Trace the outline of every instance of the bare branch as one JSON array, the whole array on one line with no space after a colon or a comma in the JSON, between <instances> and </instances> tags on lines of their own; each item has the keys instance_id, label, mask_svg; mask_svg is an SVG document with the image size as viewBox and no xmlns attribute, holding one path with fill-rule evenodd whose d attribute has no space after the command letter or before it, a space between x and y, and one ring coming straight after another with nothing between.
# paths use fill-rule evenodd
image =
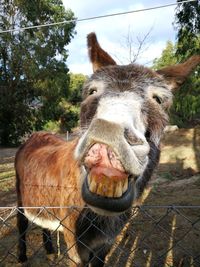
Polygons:
<instances>
[{"instance_id":1,"label":"bare branch","mask_svg":"<svg viewBox=\"0 0 200 267\"><path fill-rule=\"evenodd\" d=\"M118 60L121 64L125 64L129 63L131 64L137 61L140 56L149 48L150 44L149 40L150 38L151 33L153 29L153 26L151 27L145 35L135 37L130 25L129 25L127 34L124 36L122 42L120 42L121 47L125 49L127 52L125 56L120 55L114 55Z\"/></svg>"}]
</instances>

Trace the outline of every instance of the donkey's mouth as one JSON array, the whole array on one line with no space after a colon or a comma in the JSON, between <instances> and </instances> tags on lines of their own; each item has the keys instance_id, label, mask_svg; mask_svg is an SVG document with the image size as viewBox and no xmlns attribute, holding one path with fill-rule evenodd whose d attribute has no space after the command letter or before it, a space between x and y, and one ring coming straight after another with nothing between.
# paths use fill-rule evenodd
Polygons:
<instances>
[{"instance_id":1,"label":"donkey's mouth","mask_svg":"<svg viewBox=\"0 0 200 267\"><path fill-rule=\"evenodd\" d=\"M91 169L87 176L87 181L89 189L92 193L102 196L106 197L117 198L121 197L127 190L128 188L128 174L119 170L111 168L100 166Z\"/></svg>"},{"instance_id":2,"label":"donkey's mouth","mask_svg":"<svg viewBox=\"0 0 200 267\"><path fill-rule=\"evenodd\" d=\"M126 171L117 155L108 145L100 143L94 143L89 149L84 159L84 164L87 170L87 174L84 181L82 188L82 196L84 201L89 205L95 208L110 212L111 213L122 212L128 209L131 205L134 197L133 186L133 180Z\"/></svg>"},{"instance_id":3,"label":"donkey's mouth","mask_svg":"<svg viewBox=\"0 0 200 267\"><path fill-rule=\"evenodd\" d=\"M133 179L129 176L116 170L116 175L111 178L104 174L110 174L111 170L107 169L108 168L97 167L94 172L92 169L85 178L82 188L82 196L85 202L89 205L95 208L108 211L113 213L123 212L129 208L132 204L134 196ZM112 172L113 175L113 169Z\"/></svg>"}]
</instances>

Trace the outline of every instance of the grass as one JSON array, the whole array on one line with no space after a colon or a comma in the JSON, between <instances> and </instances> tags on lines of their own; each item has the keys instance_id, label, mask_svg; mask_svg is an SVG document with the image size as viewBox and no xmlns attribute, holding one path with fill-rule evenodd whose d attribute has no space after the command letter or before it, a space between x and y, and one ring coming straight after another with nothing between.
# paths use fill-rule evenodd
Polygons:
<instances>
[{"instance_id":1,"label":"grass","mask_svg":"<svg viewBox=\"0 0 200 267\"><path fill-rule=\"evenodd\" d=\"M169 172L164 172L160 174L160 178L161 177L167 180L172 181L176 179L177 178L173 176L175 175L171 175L173 174Z\"/></svg>"},{"instance_id":2,"label":"grass","mask_svg":"<svg viewBox=\"0 0 200 267\"><path fill-rule=\"evenodd\" d=\"M16 150L15 148L11 149L13 148L6 149L5 147L5 149L1 149L0 162L0 191L1 193L8 192L14 188L15 184L15 180L14 161L14 157Z\"/></svg>"},{"instance_id":3,"label":"grass","mask_svg":"<svg viewBox=\"0 0 200 267\"><path fill-rule=\"evenodd\" d=\"M0 164L0 191L3 192L7 192L13 188L15 183L14 181L15 173L13 163L5 163L7 162Z\"/></svg>"}]
</instances>

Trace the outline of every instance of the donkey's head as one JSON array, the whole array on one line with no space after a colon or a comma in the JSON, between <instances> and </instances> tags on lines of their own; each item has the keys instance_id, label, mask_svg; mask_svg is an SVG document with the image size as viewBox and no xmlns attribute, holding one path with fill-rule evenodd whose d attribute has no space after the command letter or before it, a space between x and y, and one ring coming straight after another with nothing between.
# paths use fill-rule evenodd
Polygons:
<instances>
[{"instance_id":1,"label":"donkey's head","mask_svg":"<svg viewBox=\"0 0 200 267\"><path fill-rule=\"evenodd\" d=\"M83 135L80 139L76 149L76 156L83 168L83 175L82 196L85 202L89 205L97 212L104 214L113 214L117 212L122 212L131 207L133 200L139 196L152 172L150 170L155 167L159 157L159 143L163 130L166 125L168 120L167 111L172 103L172 89L176 88L184 82L187 76L200 61L200 56L194 56L184 63L159 70L155 72L150 69L134 64L122 66L116 65L115 61L100 47L94 33L88 34L88 44L89 54L93 67L94 73L86 83L83 89L83 101L81 107L80 121Z\"/></svg>"}]
</instances>

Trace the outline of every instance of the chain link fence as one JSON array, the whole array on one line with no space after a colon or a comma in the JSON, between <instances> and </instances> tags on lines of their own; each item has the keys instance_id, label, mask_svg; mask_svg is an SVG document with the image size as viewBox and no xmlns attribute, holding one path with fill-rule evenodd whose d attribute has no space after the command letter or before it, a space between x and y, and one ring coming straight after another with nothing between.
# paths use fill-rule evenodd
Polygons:
<instances>
[{"instance_id":1,"label":"chain link fence","mask_svg":"<svg viewBox=\"0 0 200 267\"><path fill-rule=\"evenodd\" d=\"M200 266L200 206L147 206L144 205L132 208L132 216L116 239L112 244L112 248L105 261L105 266L128 267L196 267ZM52 232L52 240L55 251L55 253L47 256L43 247L42 229L33 223L42 213L48 213L53 216L52 208L44 207L37 208L37 214L29 224L27 231L27 246L28 266L70 266L70 260L67 255L69 249L65 243L61 232L56 231ZM17 255L18 232L16 224L16 219L17 207L0 207L0 266L20 266L18 262ZM94 221L99 219L97 217L90 221L90 227L96 226L96 231L103 231L97 228ZM80 212L80 209L73 207L67 207L73 212ZM65 227L61 220L60 225ZM75 231L72 229L66 229L69 231ZM44 240L48 241L49 236ZM79 242L79 236L76 241Z\"/></svg>"}]
</instances>

